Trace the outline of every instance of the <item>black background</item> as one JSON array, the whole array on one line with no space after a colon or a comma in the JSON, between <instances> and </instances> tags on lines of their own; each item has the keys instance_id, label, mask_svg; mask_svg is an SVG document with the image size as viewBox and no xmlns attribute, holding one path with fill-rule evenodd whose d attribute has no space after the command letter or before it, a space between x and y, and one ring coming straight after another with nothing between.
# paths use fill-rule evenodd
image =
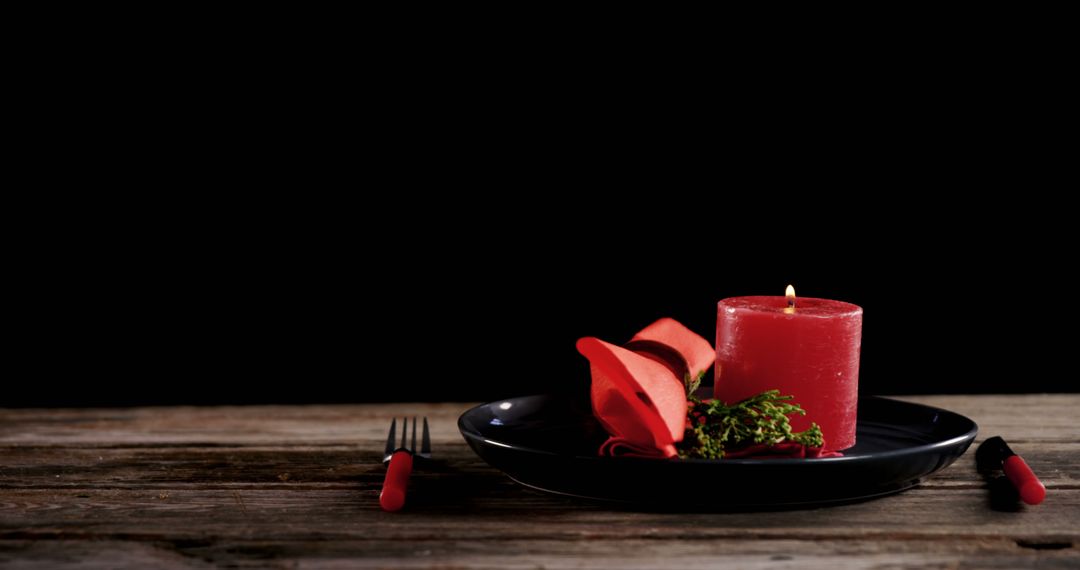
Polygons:
<instances>
[{"instance_id":1,"label":"black background","mask_svg":"<svg viewBox=\"0 0 1080 570\"><path fill-rule=\"evenodd\" d=\"M1075 152L1063 141L1076 130L1071 85L1056 58L1065 35L1044 33L1024 51L1014 42L943 39L866 46L816 38L807 49L759 41L717 49L714 41L689 36L670 48L579 33L570 43L530 35L527 48L473 37L431 45L372 37L358 50L351 34L325 34L309 44L269 27L266 41L176 42L167 51L146 50L121 39L89 42L107 52L54 46L48 64L20 60L30 76L14 93L23 97L10 161L24 172L12 176L5 230L5 369L0 406L488 399L533 392L584 389L588 370L572 343L585 334L619 342L659 316L672 316L712 340L717 299L732 295L780 294L789 282L803 295L849 300L865 308L861 389L867 393L1074 391L1075 213L1056 196L1075 185Z\"/></svg>"},{"instance_id":2,"label":"black background","mask_svg":"<svg viewBox=\"0 0 1080 570\"><path fill-rule=\"evenodd\" d=\"M49 254L36 250L21 278L27 318L10 346L15 363L8 375L2 405L16 406L489 400L535 392L582 392L589 382L586 364L573 342L586 334L621 343L656 318L670 315L713 342L716 300L732 295L779 294L792 282L800 295L842 299L865 307L860 391L873 394L1074 391L1066 365L1074 341L1066 327L1073 310L1067 277L1069 235L1050 209L1035 208L1044 223L1022 233L1006 220L1035 215L1013 204L1000 204L989 218L960 206L949 211L928 200L876 209L838 200L824 204L779 196L751 204L663 194L647 204L628 196L547 201L515 206L458 194L436 198L395 200L390 208L353 200L288 202L263 211L233 201L212 217L203 201L187 215L147 215L41 238Z\"/></svg>"}]
</instances>

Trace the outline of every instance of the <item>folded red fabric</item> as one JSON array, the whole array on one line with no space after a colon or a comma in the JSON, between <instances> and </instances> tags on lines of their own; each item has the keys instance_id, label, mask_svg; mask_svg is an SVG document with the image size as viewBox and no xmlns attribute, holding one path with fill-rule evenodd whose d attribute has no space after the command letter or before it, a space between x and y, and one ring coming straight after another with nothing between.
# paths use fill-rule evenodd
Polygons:
<instances>
[{"instance_id":1,"label":"folded red fabric","mask_svg":"<svg viewBox=\"0 0 1080 570\"><path fill-rule=\"evenodd\" d=\"M635 335L624 348L593 337L582 338L577 343L578 351L590 361L592 376L591 394L594 415L611 437L600 449L600 453L652 457L673 457L677 455L674 444L682 440L686 425L687 404L684 383L685 375L696 376L713 364L715 352L710 343L673 319L665 318L653 323Z\"/></svg>"}]
</instances>

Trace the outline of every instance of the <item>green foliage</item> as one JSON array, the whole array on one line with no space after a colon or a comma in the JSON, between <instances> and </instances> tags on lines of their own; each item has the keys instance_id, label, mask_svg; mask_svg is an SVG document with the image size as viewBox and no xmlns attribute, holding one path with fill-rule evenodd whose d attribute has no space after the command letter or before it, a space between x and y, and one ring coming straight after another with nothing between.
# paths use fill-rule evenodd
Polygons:
<instances>
[{"instance_id":1,"label":"green foliage","mask_svg":"<svg viewBox=\"0 0 1080 570\"><path fill-rule=\"evenodd\" d=\"M772 446L785 441L798 443L810 447L822 447L823 437L819 426L812 423L809 429L802 432L792 432L788 415L807 413L797 404L789 403L793 396L781 396L779 390L769 390L729 406L718 400L704 402L688 393L689 408L688 413L689 426L686 430L683 441L678 444L679 456L685 458L722 459L726 449L735 449L746 445L761 444ZM691 383L687 377L688 388Z\"/></svg>"},{"instance_id":2,"label":"green foliage","mask_svg":"<svg viewBox=\"0 0 1080 570\"><path fill-rule=\"evenodd\" d=\"M684 376L684 385L686 392L688 398L693 398L694 393L699 387L705 375L705 370L701 370L695 377L688 373Z\"/></svg>"}]
</instances>

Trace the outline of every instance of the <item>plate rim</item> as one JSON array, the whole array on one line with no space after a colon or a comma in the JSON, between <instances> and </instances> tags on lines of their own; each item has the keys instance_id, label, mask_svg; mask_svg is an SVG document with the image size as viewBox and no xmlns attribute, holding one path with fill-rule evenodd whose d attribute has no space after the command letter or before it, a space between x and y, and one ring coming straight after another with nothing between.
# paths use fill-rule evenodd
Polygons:
<instances>
[{"instance_id":1,"label":"plate rim","mask_svg":"<svg viewBox=\"0 0 1080 570\"><path fill-rule=\"evenodd\" d=\"M860 398L860 402L864 399L883 401L893 405L911 406L936 412L949 414L969 423L970 427L965 433L944 440L891 450L859 455L849 455L837 457L811 458L786 458L680 459L678 463L717 465L827 465L860 461L869 461L900 458L909 455L917 455L955 447L966 442L970 443L977 437L979 426L974 420L956 412L934 406L905 401L883 396L869 395ZM464 420L467 415L484 407L518 399L543 397L552 398L556 394L531 394L501 399L476 405L463 412L459 417L457 423L459 431L463 437L482 443L533 454L579 459L636 463L641 461L654 462L659 458L592 456L560 453L492 440L465 427Z\"/></svg>"},{"instance_id":2,"label":"plate rim","mask_svg":"<svg viewBox=\"0 0 1080 570\"><path fill-rule=\"evenodd\" d=\"M857 503L885 497L901 493L920 485L921 481L916 479L886 490L840 498L830 499L812 499L804 501L786 501L771 503L740 503L733 505L731 510L767 510L775 508L786 510L791 509L814 508ZM628 506L634 506L651 503L647 501L638 501L572 493L556 490L526 482L508 473L503 472L505 476L509 478L516 483L535 490L564 497L604 503Z\"/></svg>"}]
</instances>

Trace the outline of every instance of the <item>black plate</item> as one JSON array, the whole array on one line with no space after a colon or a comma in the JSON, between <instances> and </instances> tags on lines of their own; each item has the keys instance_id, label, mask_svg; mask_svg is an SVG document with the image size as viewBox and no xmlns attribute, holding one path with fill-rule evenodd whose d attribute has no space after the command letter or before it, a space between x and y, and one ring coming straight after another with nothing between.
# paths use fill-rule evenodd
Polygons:
<instances>
[{"instance_id":1,"label":"black plate","mask_svg":"<svg viewBox=\"0 0 1080 570\"><path fill-rule=\"evenodd\" d=\"M856 445L837 458L790 459L669 460L598 457L595 452L606 436L586 405L551 396L527 396L484 404L466 411L457 423L467 442L482 459L524 485L554 493L593 499L680 508L738 509L755 508L786 508L858 501L898 492L918 484L920 480L951 464L965 452L977 434L977 425L966 417L942 409L877 397L860 398Z\"/></svg>"}]
</instances>

